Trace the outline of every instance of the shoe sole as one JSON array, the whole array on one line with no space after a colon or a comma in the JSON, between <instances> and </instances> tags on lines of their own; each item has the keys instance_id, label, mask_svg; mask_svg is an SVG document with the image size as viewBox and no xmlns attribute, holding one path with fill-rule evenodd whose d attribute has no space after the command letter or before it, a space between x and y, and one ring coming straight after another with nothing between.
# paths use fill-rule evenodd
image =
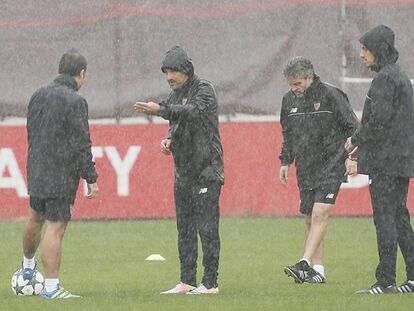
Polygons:
<instances>
[{"instance_id":1,"label":"shoe sole","mask_svg":"<svg viewBox=\"0 0 414 311\"><path fill-rule=\"evenodd\" d=\"M316 285L322 284L326 284L326 281L322 282L310 282L304 281L303 284Z\"/></svg>"},{"instance_id":2,"label":"shoe sole","mask_svg":"<svg viewBox=\"0 0 414 311\"><path fill-rule=\"evenodd\" d=\"M371 290L369 289L363 289L355 292L355 294L360 295L375 295L373 296L380 295L386 295L395 294L399 294L399 292L397 291L393 291L371 292Z\"/></svg>"},{"instance_id":3,"label":"shoe sole","mask_svg":"<svg viewBox=\"0 0 414 311\"><path fill-rule=\"evenodd\" d=\"M303 280L298 277L289 267L285 267L284 270L285 274L290 277L294 278L295 283L300 284L304 283L303 282Z\"/></svg>"},{"instance_id":4,"label":"shoe sole","mask_svg":"<svg viewBox=\"0 0 414 311\"><path fill-rule=\"evenodd\" d=\"M398 293L403 294L414 294L414 288L411 288L410 285L403 284L403 285L398 286L397 289Z\"/></svg>"},{"instance_id":5,"label":"shoe sole","mask_svg":"<svg viewBox=\"0 0 414 311\"><path fill-rule=\"evenodd\" d=\"M52 298L47 296L39 295L41 298L48 300L58 300L73 299L81 299L82 297L83 296L78 296L64 297L60 297Z\"/></svg>"},{"instance_id":6,"label":"shoe sole","mask_svg":"<svg viewBox=\"0 0 414 311\"><path fill-rule=\"evenodd\" d=\"M306 279L302 282L305 284L312 284L310 285L317 284L325 284L326 282L326 278L321 278L323 277L318 275L316 276L312 277L314 278L309 278L309 280Z\"/></svg>"},{"instance_id":7,"label":"shoe sole","mask_svg":"<svg viewBox=\"0 0 414 311\"><path fill-rule=\"evenodd\" d=\"M184 295L191 291L190 289L189 291L177 292L160 292L160 295Z\"/></svg>"},{"instance_id":8,"label":"shoe sole","mask_svg":"<svg viewBox=\"0 0 414 311\"><path fill-rule=\"evenodd\" d=\"M203 295L218 294L219 292L218 288L214 290L209 292L199 292L193 291L193 290L186 293L186 294L191 295Z\"/></svg>"}]
</instances>

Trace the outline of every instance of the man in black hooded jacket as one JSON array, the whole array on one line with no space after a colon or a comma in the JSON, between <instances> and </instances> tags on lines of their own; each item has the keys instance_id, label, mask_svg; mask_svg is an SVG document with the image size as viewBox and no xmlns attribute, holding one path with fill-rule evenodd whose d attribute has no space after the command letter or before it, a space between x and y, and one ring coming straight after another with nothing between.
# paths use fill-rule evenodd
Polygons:
<instances>
[{"instance_id":1,"label":"man in black hooded jacket","mask_svg":"<svg viewBox=\"0 0 414 311\"><path fill-rule=\"evenodd\" d=\"M218 285L217 281L219 261L220 244L219 231L219 199L221 188L224 181L223 154L218 125L217 97L213 85L208 81L200 79L194 74L194 68L191 60L183 49L177 46L167 52L161 68L172 90L167 100L158 104L153 102L138 102L134 105L136 110L144 113L158 115L169 121L170 127L166 138L161 141L161 151L167 155L173 154L175 166L175 175L174 188L177 222L179 255L181 267L181 276L180 283L173 288L161 294L209 294L218 293ZM197 233L201 239L203 254L204 275L200 285L196 288L196 277L198 242Z\"/></svg>"},{"instance_id":2,"label":"man in black hooded jacket","mask_svg":"<svg viewBox=\"0 0 414 311\"><path fill-rule=\"evenodd\" d=\"M374 221L376 228L379 262L376 271L377 282L369 288L356 292L363 294L376 294L400 292L405 293L414 293L414 235L410 220L409 212L406 206L409 182L409 178L414 176L414 112L413 89L409 79L396 63L398 58L398 52L394 46L394 33L389 27L381 25L372 29L362 36L359 41L362 45L360 56L366 66L377 73L372 82L365 101L361 123L357 131L347 140L346 147L348 151L354 150L358 145L358 173L370 175L370 190ZM407 281L396 287L396 271L397 245L399 245L406 264Z\"/></svg>"}]
</instances>

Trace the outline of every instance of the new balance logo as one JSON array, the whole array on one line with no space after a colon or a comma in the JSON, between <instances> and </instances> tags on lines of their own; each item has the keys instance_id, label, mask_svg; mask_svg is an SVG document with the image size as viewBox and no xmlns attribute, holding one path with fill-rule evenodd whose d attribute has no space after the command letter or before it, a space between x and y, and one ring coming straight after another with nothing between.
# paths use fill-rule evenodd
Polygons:
<instances>
[{"instance_id":1,"label":"new balance logo","mask_svg":"<svg viewBox=\"0 0 414 311\"><path fill-rule=\"evenodd\" d=\"M331 193L327 195L326 198L327 199L333 199L334 198L334 194L332 193Z\"/></svg>"},{"instance_id":2,"label":"new balance logo","mask_svg":"<svg viewBox=\"0 0 414 311\"><path fill-rule=\"evenodd\" d=\"M199 194L202 194L207 193L208 189L209 188L201 188L199 192Z\"/></svg>"}]
</instances>

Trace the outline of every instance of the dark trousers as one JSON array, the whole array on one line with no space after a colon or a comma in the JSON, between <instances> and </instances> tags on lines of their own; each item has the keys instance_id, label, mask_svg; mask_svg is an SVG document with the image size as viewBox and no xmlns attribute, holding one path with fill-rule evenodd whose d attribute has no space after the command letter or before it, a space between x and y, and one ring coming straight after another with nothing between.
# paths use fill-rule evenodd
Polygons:
<instances>
[{"instance_id":1,"label":"dark trousers","mask_svg":"<svg viewBox=\"0 0 414 311\"><path fill-rule=\"evenodd\" d=\"M198 233L200 237L203 254L204 275L201 282L206 288L217 287L220 246L219 229L219 198L221 190L221 183L217 182L211 182L204 184L196 182L183 182L176 179L174 187L178 236L178 247L181 271L181 282L195 286L196 280L198 249Z\"/></svg>"},{"instance_id":2,"label":"dark trousers","mask_svg":"<svg viewBox=\"0 0 414 311\"><path fill-rule=\"evenodd\" d=\"M371 179L370 190L374 222L376 228L379 263L376 270L376 277L378 282L384 286L395 284L396 278L397 245L400 247L406 266L407 279L414 280L414 235L410 220L409 212L406 206L409 182L408 178L389 176L379 174L370 176Z\"/></svg>"}]
</instances>

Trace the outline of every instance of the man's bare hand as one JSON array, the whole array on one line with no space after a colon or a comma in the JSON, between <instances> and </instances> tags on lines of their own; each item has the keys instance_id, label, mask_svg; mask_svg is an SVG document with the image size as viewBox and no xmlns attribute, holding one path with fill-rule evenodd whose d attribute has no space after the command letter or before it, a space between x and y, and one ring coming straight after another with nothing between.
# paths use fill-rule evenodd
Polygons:
<instances>
[{"instance_id":1,"label":"man's bare hand","mask_svg":"<svg viewBox=\"0 0 414 311\"><path fill-rule=\"evenodd\" d=\"M351 137L348 137L345 143L344 147L347 152L349 152L354 151L352 150L356 147L354 146L353 146L352 142Z\"/></svg>"},{"instance_id":2,"label":"man's bare hand","mask_svg":"<svg viewBox=\"0 0 414 311\"><path fill-rule=\"evenodd\" d=\"M345 161L346 172L345 175L353 175L357 174L357 162L348 158Z\"/></svg>"},{"instance_id":3,"label":"man's bare hand","mask_svg":"<svg viewBox=\"0 0 414 311\"><path fill-rule=\"evenodd\" d=\"M136 111L151 115L155 115L159 112L160 108L160 105L154 102L137 102L134 104L134 108Z\"/></svg>"},{"instance_id":4,"label":"man's bare hand","mask_svg":"<svg viewBox=\"0 0 414 311\"><path fill-rule=\"evenodd\" d=\"M88 192L87 197L88 199L92 199L96 197L99 191L99 189L97 183L92 183L94 184L87 184Z\"/></svg>"},{"instance_id":5,"label":"man's bare hand","mask_svg":"<svg viewBox=\"0 0 414 311\"><path fill-rule=\"evenodd\" d=\"M354 161L356 161L358 156L357 154L358 146L356 147L350 152L348 156L349 158L350 159Z\"/></svg>"},{"instance_id":6,"label":"man's bare hand","mask_svg":"<svg viewBox=\"0 0 414 311\"><path fill-rule=\"evenodd\" d=\"M288 174L289 166L281 166L280 169L279 176L280 182L284 185L286 185L288 181L289 177Z\"/></svg>"},{"instance_id":7,"label":"man's bare hand","mask_svg":"<svg viewBox=\"0 0 414 311\"><path fill-rule=\"evenodd\" d=\"M162 153L166 155L171 155L171 139L163 139L160 144L161 150Z\"/></svg>"}]
</instances>

